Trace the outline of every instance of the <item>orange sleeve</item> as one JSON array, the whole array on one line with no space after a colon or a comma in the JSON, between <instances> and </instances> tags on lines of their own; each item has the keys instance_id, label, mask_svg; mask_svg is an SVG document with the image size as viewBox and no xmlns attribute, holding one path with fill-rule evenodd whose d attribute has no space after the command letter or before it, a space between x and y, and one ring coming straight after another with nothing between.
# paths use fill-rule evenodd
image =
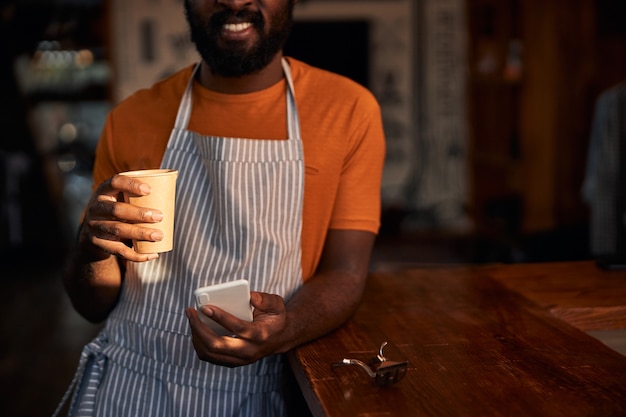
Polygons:
<instances>
[{"instance_id":1,"label":"orange sleeve","mask_svg":"<svg viewBox=\"0 0 626 417\"><path fill-rule=\"evenodd\" d=\"M105 180L118 173L133 170L158 168L161 163L172 127L167 125L160 131L154 130L155 123L137 123L123 111L114 111L108 116L99 142L97 146L93 172L94 188Z\"/></svg>"},{"instance_id":2,"label":"orange sleeve","mask_svg":"<svg viewBox=\"0 0 626 417\"><path fill-rule=\"evenodd\" d=\"M307 279L314 274L322 254L328 229L358 230L377 233L380 225L382 171L385 153L385 141L380 108L374 96L363 87L343 77L314 68L291 58L305 154L305 188L302 233L302 257L303 279Z\"/></svg>"},{"instance_id":3,"label":"orange sleeve","mask_svg":"<svg viewBox=\"0 0 626 417\"><path fill-rule=\"evenodd\" d=\"M120 172L143 169L152 169L160 166L169 137L173 127L179 102L186 83L193 68L189 67L149 89L139 91L129 97L113 109L108 115L97 147L93 175L95 188L106 179Z\"/></svg>"},{"instance_id":4,"label":"orange sleeve","mask_svg":"<svg viewBox=\"0 0 626 417\"><path fill-rule=\"evenodd\" d=\"M368 100L359 113L359 117L353 117L347 151L345 156L335 203L329 229L345 229L364 230L377 233L380 225L380 209L381 177L383 167L385 150L384 136L379 107L374 101Z\"/></svg>"}]
</instances>

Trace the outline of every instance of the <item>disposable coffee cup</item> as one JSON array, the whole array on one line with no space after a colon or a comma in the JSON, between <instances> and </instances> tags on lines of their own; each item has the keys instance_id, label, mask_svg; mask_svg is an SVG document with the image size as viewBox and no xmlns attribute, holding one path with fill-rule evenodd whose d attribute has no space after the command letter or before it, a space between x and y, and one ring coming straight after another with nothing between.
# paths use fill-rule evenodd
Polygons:
<instances>
[{"instance_id":1,"label":"disposable coffee cup","mask_svg":"<svg viewBox=\"0 0 626 417\"><path fill-rule=\"evenodd\" d=\"M157 242L133 240L133 246L136 252L141 253L161 253L171 251L173 247L175 208L176 186L176 182L178 174L178 170L168 169L151 169L147 170L143 170L124 172L120 174L140 181L149 184L152 190L150 194L146 196L142 196L128 193L124 193L125 202L129 203L136 206L158 210L163 213L163 220L158 223L141 223L137 225L161 230L164 236L162 240Z\"/></svg>"}]
</instances>

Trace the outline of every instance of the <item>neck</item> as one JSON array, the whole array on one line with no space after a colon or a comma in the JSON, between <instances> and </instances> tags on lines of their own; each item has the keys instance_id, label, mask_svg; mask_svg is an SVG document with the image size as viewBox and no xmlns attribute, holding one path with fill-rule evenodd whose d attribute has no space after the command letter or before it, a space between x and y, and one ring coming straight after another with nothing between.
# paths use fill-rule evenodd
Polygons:
<instances>
[{"instance_id":1,"label":"neck","mask_svg":"<svg viewBox=\"0 0 626 417\"><path fill-rule=\"evenodd\" d=\"M203 62L200 69L199 80L200 84L209 89L220 93L231 94L243 94L258 91L269 87L280 81L284 77L281 61L283 56L282 53L278 53L267 66L258 72L240 77L223 77L212 73L206 63Z\"/></svg>"}]
</instances>

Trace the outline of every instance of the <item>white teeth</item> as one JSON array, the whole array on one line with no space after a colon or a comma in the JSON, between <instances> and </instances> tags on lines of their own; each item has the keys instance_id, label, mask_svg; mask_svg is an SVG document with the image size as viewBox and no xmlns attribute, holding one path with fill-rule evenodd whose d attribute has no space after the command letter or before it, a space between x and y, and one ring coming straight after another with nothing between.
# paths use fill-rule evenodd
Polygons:
<instances>
[{"instance_id":1,"label":"white teeth","mask_svg":"<svg viewBox=\"0 0 626 417\"><path fill-rule=\"evenodd\" d=\"M233 24L235 23L229 23L224 25L223 28L228 31L237 32L242 31L252 26L252 23L248 22L246 23L239 23Z\"/></svg>"}]
</instances>

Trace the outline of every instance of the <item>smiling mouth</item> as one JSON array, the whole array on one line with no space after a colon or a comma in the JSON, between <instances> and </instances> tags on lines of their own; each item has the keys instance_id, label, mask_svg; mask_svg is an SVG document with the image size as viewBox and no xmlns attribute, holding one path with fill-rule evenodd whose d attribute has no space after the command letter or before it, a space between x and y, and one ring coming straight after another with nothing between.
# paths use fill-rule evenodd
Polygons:
<instances>
[{"instance_id":1,"label":"smiling mouth","mask_svg":"<svg viewBox=\"0 0 626 417\"><path fill-rule=\"evenodd\" d=\"M228 23L223 25L223 29L230 32L240 32L252 27L252 23L250 22L246 22L244 23Z\"/></svg>"}]
</instances>

